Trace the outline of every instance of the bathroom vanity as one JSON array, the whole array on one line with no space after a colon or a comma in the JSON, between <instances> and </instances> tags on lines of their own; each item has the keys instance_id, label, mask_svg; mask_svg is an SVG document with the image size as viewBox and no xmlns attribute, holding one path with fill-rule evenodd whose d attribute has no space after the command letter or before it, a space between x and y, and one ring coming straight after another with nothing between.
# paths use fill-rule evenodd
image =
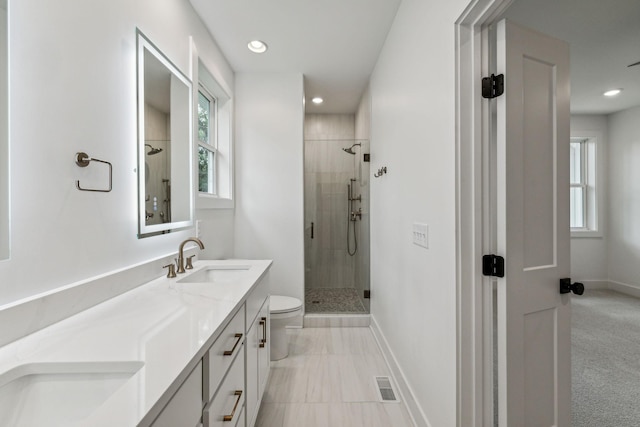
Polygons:
<instances>
[{"instance_id":1,"label":"bathroom vanity","mask_svg":"<svg viewBox=\"0 0 640 427\"><path fill-rule=\"evenodd\" d=\"M0 348L0 425L157 426L215 426L242 427L254 424L269 373L269 269L272 261L254 260L197 261L193 270L171 279L164 276Z\"/></svg>"}]
</instances>

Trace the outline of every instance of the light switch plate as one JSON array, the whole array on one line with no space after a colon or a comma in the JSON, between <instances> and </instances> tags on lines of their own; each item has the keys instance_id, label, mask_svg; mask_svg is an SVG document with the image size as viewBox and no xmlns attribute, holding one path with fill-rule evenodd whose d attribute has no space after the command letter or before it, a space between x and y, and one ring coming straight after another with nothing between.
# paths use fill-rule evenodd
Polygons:
<instances>
[{"instance_id":1,"label":"light switch plate","mask_svg":"<svg viewBox=\"0 0 640 427\"><path fill-rule=\"evenodd\" d=\"M413 244L426 248L428 248L428 225L420 223L413 223Z\"/></svg>"}]
</instances>

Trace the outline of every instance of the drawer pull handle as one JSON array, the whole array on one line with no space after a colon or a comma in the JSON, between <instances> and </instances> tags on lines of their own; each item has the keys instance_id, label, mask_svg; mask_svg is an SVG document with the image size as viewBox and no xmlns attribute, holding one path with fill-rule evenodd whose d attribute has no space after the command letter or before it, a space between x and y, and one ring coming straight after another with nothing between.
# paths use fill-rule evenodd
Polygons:
<instances>
[{"instance_id":1,"label":"drawer pull handle","mask_svg":"<svg viewBox=\"0 0 640 427\"><path fill-rule=\"evenodd\" d=\"M263 337L260 341L259 346L260 348L264 348L266 343L267 343L267 332L266 327L267 319L266 317L262 317L259 323L262 325L263 331Z\"/></svg>"},{"instance_id":2,"label":"drawer pull handle","mask_svg":"<svg viewBox=\"0 0 640 427\"><path fill-rule=\"evenodd\" d=\"M231 414L223 416L223 421L232 421L233 418L235 414L237 408L241 399L241 398L243 391L241 390L235 390L234 395L238 397L231 413Z\"/></svg>"},{"instance_id":3,"label":"drawer pull handle","mask_svg":"<svg viewBox=\"0 0 640 427\"><path fill-rule=\"evenodd\" d=\"M234 352L236 348L240 342L243 336L243 334L241 333L236 333L235 336L237 339L232 349L230 350L225 350L223 354L225 356L231 356Z\"/></svg>"}]
</instances>

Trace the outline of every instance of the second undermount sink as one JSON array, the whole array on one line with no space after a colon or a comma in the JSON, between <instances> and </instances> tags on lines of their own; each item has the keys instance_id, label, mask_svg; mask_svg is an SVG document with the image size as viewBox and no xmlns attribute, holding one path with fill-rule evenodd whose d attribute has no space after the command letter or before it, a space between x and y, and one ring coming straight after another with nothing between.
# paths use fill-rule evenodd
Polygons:
<instances>
[{"instance_id":1,"label":"second undermount sink","mask_svg":"<svg viewBox=\"0 0 640 427\"><path fill-rule=\"evenodd\" d=\"M14 426L64 426L81 421L101 405L130 378L141 369L144 363L137 361L126 361L122 362L58 362L23 364L0 375L0 425Z\"/></svg>"},{"instance_id":2,"label":"second undermount sink","mask_svg":"<svg viewBox=\"0 0 640 427\"><path fill-rule=\"evenodd\" d=\"M184 278L177 281L179 283L228 283L239 279L246 275L250 268L248 265L226 265L224 266L207 266L190 274Z\"/></svg>"}]
</instances>

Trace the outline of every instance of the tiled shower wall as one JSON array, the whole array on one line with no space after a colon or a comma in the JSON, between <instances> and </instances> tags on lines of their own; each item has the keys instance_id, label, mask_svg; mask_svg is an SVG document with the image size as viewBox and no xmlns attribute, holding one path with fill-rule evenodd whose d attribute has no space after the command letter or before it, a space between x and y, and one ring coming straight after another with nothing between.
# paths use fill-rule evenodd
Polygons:
<instances>
[{"instance_id":1,"label":"tiled shower wall","mask_svg":"<svg viewBox=\"0 0 640 427\"><path fill-rule=\"evenodd\" d=\"M145 184L146 196L148 200L145 205L147 211L155 215L146 221L146 225L160 224L169 219L168 207L166 201L169 196L166 191L166 185L162 179L169 179L168 172L170 169L170 155L171 155L169 143L170 127L170 118L168 114L155 108L149 104L145 104L145 143L149 143L152 147L162 149L163 151L154 155L145 154ZM153 198L157 198L157 210L154 211ZM145 147L145 153L150 151L150 147Z\"/></svg>"},{"instance_id":2,"label":"tiled shower wall","mask_svg":"<svg viewBox=\"0 0 640 427\"><path fill-rule=\"evenodd\" d=\"M358 201L354 201L354 211L361 207L368 215L368 172L362 166L362 153L368 152L368 141L355 141L355 115L330 115L308 114L305 119L305 285L308 289L319 288L356 288L361 295L364 283L357 283L366 276L362 273L363 253L368 257L368 226L365 234L360 220L355 222L358 244L357 256L349 256L347 252L347 232L349 225L349 209L347 187L351 178L355 178L353 195L362 195L364 204ZM350 147L354 142L362 142L362 147L355 147L356 156L346 153L341 149ZM350 229L350 248L354 249L353 229ZM311 236L311 225L312 221L314 230L313 240ZM366 188L361 187L366 182Z\"/></svg>"}]
</instances>

